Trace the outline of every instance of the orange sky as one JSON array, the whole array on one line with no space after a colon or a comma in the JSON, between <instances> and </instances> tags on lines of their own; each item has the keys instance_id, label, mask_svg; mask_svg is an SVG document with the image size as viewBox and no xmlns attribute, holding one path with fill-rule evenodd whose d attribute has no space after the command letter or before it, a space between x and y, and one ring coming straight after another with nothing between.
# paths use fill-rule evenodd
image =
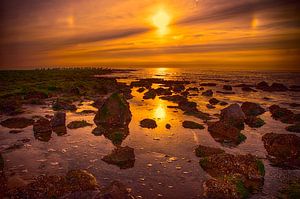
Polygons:
<instances>
[{"instance_id":1,"label":"orange sky","mask_svg":"<svg viewBox=\"0 0 300 199\"><path fill-rule=\"evenodd\" d=\"M0 51L0 68L16 68L62 66L97 66L118 67L123 66L158 67L162 66L176 67L223 68L246 69L300 69L300 45L300 2L296 0L242 0L238 1L218 0L121 0L71 0L67 1L55 0L44 1L36 0L21 1L15 0L1 0L0 24L1 28ZM167 15L169 25L164 24L164 15ZM161 28L157 23L163 23ZM159 15L158 19L153 16Z\"/></svg>"}]
</instances>

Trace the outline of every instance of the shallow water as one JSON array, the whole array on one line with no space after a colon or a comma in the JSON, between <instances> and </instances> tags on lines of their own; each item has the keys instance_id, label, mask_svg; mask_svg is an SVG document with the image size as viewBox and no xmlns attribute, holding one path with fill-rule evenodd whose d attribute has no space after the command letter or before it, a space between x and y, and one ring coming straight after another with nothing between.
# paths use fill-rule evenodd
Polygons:
<instances>
[{"instance_id":1,"label":"shallow water","mask_svg":"<svg viewBox=\"0 0 300 199\"><path fill-rule=\"evenodd\" d=\"M72 169L85 169L95 175L101 185L106 185L114 180L119 180L133 189L134 195L149 198L161 197L166 198L201 198L203 181L211 177L199 167L199 159L195 155L193 150L199 144L221 148L232 154L245 154L250 153L263 159L266 169L265 181L262 193L253 195L252 198L275 198L278 189L288 180L294 178L300 178L300 170L285 170L271 166L266 157L266 151L261 140L262 135L269 132L280 133L289 133L284 129L287 125L272 119L268 111L260 117L267 123L262 128L252 129L247 126L242 132L247 136L247 140L236 147L226 147L215 141L206 130L195 130L183 128L181 123L185 120L191 120L203 124L202 120L189 116L183 115L181 110L167 108L168 105L176 105L170 102L162 100L157 97L153 100L142 100L143 94L136 92L137 88L132 88L133 99L129 100L132 117L129 127L130 133L127 138L123 141L122 146L129 146L134 148L136 160L133 168L121 169L114 165L109 165L100 159L105 155L110 154L114 147L111 141L102 136L94 136L91 132L97 126L95 125L74 130L67 129L67 134L59 136L52 132L51 139L47 142L43 142L34 138L32 126L25 128L23 133L15 134L8 134L10 129L0 126L0 151L22 138L30 138L30 142L20 149L4 152L5 166L5 173L12 185L17 177L29 182L34 177L41 174L63 174ZM201 71L192 71L173 69L146 69L123 74L119 73L112 75L119 77L118 81L129 83L133 80L150 77L169 79L196 81L186 87L200 87L198 83L211 82L217 83L217 87L204 87L209 89L222 91L222 86L226 84L235 85L241 83L253 84L264 80L270 83L275 82L281 82L287 85L300 85L300 76L296 73L231 72ZM215 93L213 97L231 103L240 103L245 101L258 102L265 108L273 104L277 104L299 113L299 108L291 108L287 104L300 101L300 92L264 92L250 93L241 91L241 88L234 87L233 91L237 94L227 95ZM27 111L21 116L30 117L37 115L44 116L53 113L50 104L46 106L26 106ZM199 110L213 114L218 113L223 107L218 105L212 110L206 108L209 98L200 95L190 98L191 101L197 102ZM67 123L76 120L85 120L93 124L94 114L82 114L67 112ZM156 119L158 127L154 129L144 129L139 126L139 122L146 118ZM76 111L87 110L96 110L90 105L92 101L87 101ZM166 122L172 125L170 131L165 128ZM265 101L264 96L271 99ZM7 119L3 115L0 120Z\"/></svg>"}]
</instances>

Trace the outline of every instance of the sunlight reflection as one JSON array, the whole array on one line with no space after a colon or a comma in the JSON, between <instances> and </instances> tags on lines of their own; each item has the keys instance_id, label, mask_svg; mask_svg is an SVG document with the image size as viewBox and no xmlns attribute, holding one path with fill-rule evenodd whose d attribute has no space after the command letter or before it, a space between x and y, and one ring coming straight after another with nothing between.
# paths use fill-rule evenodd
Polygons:
<instances>
[{"instance_id":1,"label":"sunlight reflection","mask_svg":"<svg viewBox=\"0 0 300 199\"><path fill-rule=\"evenodd\" d=\"M166 111L164 107L163 108L162 104L158 104L158 105L154 111L154 117L161 119L164 119L166 116Z\"/></svg>"}]
</instances>

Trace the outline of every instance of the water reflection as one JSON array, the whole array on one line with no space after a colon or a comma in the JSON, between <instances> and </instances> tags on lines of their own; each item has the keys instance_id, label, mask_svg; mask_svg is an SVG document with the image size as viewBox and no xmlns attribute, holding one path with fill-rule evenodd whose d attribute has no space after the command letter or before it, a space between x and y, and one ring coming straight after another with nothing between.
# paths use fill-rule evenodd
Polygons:
<instances>
[{"instance_id":1,"label":"water reflection","mask_svg":"<svg viewBox=\"0 0 300 199\"><path fill-rule=\"evenodd\" d=\"M166 117L166 112L165 108L161 103L161 101L159 105L158 103L158 105L155 109L153 113L155 115L152 115L156 118L161 119L165 119Z\"/></svg>"}]
</instances>

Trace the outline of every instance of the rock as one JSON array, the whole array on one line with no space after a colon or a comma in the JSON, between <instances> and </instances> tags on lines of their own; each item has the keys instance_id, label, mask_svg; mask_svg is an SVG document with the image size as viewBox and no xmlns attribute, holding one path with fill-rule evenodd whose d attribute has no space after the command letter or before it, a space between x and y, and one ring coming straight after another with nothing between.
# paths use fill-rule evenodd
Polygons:
<instances>
[{"instance_id":1,"label":"rock","mask_svg":"<svg viewBox=\"0 0 300 199\"><path fill-rule=\"evenodd\" d=\"M128 125L131 120L131 114L128 103L122 94L115 93L109 96L104 102L100 109L98 111L94 119L94 121L97 126L101 126L111 128L128 126Z\"/></svg>"},{"instance_id":2,"label":"rock","mask_svg":"<svg viewBox=\"0 0 300 199\"><path fill-rule=\"evenodd\" d=\"M209 114L198 110L193 110L195 111L185 111L184 114L186 115L193 116L197 118L201 119L205 121L210 120L212 119Z\"/></svg>"},{"instance_id":3,"label":"rock","mask_svg":"<svg viewBox=\"0 0 300 199\"><path fill-rule=\"evenodd\" d=\"M94 176L86 171L84 170L73 170L68 172L66 176L60 176L56 175L52 176L42 175L33 180L34 181L27 185L14 190L10 190L9 194L11 198L28 198L32 199L45 198L59 198L64 196L68 194L80 191L97 190L100 188Z\"/></svg>"},{"instance_id":4,"label":"rock","mask_svg":"<svg viewBox=\"0 0 300 199\"><path fill-rule=\"evenodd\" d=\"M94 134L96 136L102 136L104 134L105 130L106 129L101 126L97 126L97 127L93 129L92 134Z\"/></svg>"},{"instance_id":5,"label":"rock","mask_svg":"<svg viewBox=\"0 0 300 199\"><path fill-rule=\"evenodd\" d=\"M216 121L218 122L213 122L208 124L208 130L214 139L219 142L224 143L230 143L235 145L239 144L247 138L242 134L241 134L239 129L225 122L221 121Z\"/></svg>"},{"instance_id":6,"label":"rock","mask_svg":"<svg viewBox=\"0 0 300 199\"><path fill-rule=\"evenodd\" d=\"M100 98L94 101L95 102L91 105L94 107L98 109L100 109L103 105L106 100L106 98L104 97L102 98Z\"/></svg>"},{"instance_id":7,"label":"rock","mask_svg":"<svg viewBox=\"0 0 300 199\"><path fill-rule=\"evenodd\" d=\"M18 134L23 132L23 130L10 130L9 133L12 134Z\"/></svg>"},{"instance_id":8,"label":"rock","mask_svg":"<svg viewBox=\"0 0 300 199\"><path fill-rule=\"evenodd\" d=\"M185 90L185 86L182 84L177 84L173 86L172 89L173 91L177 93Z\"/></svg>"},{"instance_id":9,"label":"rock","mask_svg":"<svg viewBox=\"0 0 300 199\"><path fill-rule=\"evenodd\" d=\"M213 87L218 85L215 83L201 83L198 85L202 86L206 86Z\"/></svg>"},{"instance_id":10,"label":"rock","mask_svg":"<svg viewBox=\"0 0 300 199\"><path fill-rule=\"evenodd\" d=\"M183 96L187 97L191 94L187 91L186 91L179 93Z\"/></svg>"},{"instance_id":11,"label":"rock","mask_svg":"<svg viewBox=\"0 0 300 199\"><path fill-rule=\"evenodd\" d=\"M203 94L201 95L209 97L213 96L213 91L212 90L208 90L201 93Z\"/></svg>"},{"instance_id":12,"label":"rock","mask_svg":"<svg viewBox=\"0 0 300 199\"><path fill-rule=\"evenodd\" d=\"M167 95L172 95L172 93L171 89L167 89L163 88L159 87L161 88L154 89L154 90L158 96Z\"/></svg>"},{"instance_id":13,"label":"rock","mask_svg":"<svg viewBox=\"0 0 300 199\"><path fill-rule=\"evenodd\" d=\"M211 98L209 101L209 102L211 105L215 105L219 103L220 101L219 100L215 98Z\"/></svg>"},{"instance_id":14,"label":"rock","mask_svg":"<svg viewBox=\"0 0 300 199\"><path fill-rule=\"evenodd\" d=\"M269 90L269 84L267 82L263 81L259 83L256 85L256 88L262 90L266 91Z\"/></svg>"},{"instance_id":15,"label":"rock","mask_svg":"<svg viewBox=\"0 0 300 199\"><path fill-rule=\"evenodd\" d=\"M250 87L245 87L247 86L243 87L242 86L242 91L249 92L258 92L256 90Z\"/></svg>"},{"instance_id":16,"label":"rock","mask_svg":"<svg viewBox=\"0 0 300 199\"><path fill-rule=\"evenodd\" d=\"M217 148L211 147L200 145L195 149L195 153L197 157L205 157L217 154L224 153L225 153L225 151L221 149Z\"/></svg>"},{"instance_id":17,"label":"rock","mask_svg":"<svg viewBox=\"0 0 300 199\"><path fill-rule=\"evenodd\" d=\"M271 162L276 166L285 167L296 168L300 169L300 138L297 136L293 134L284 134L266 133L262 138L263 143L264 141L264 146L267 151L269 156L268 157Z\"/></svg>"},{"instance_id":18,"label":"rock","mask_svg":"<svg viewBox=\"0 0 300 199\"><path fill-rule=\"evenodd\" d=\"M298 85L293 85L289 87L289 90L293 92L299 92L300 90L300 86Z\"/></svg>"},{"instance_id":19,"label":"rock","mask_svg":"<svg viewBox=\"0 0 300 199\"><path fill-rule=\"evenodd\" d=\"M55 116L51 119L51 126L54 127L59 127L67 125L65 124L66 122L66 113L62 112L57 112L53 115Z\"/></svg>"},{"instance_id":20,"label":"rock","mask_svg":"<svg viewBox=\"0 0 300 199\"><path fill-rule=\"evenodd\" d=\"M220 119L222 121L239 129L243 129L244 127L244 121L246 118L244 113L241 108L238 104L231 104L231 105L221 110Z\"/></svg>"},{"instance_id":21,"label":"rock","mask_svg":"<svg viewBox=\"0 0 300 199\"><path fill-rule=\"evenodd\" d=\"M4 168L4 160L1 153L0 154L0 173Z\"/></svg>"},{"instance_id":22,"label":"rock","mask_svg":"<svg viewBox=\"0 0 300 199\"><path fill-rule=\"evenodd\" d=\"M230 85L224 85L223 88L224 90L228 90L231 91L232 90L232 86Z\"/></svg>"},{"instance_id":23,"label":"rock","mask_svg":"<svg viewBox=\"0 0 300 199\"><path fill-rule=\"evenodd\" d=\"M178 108L179 108L184 111L196 111L197 109L197 103L188 101L186 100L182 101L178 103Z\"/></svg>"},{"instance_id":24,"label":"rock","mask_svg":"<svg viewBox=\"0 0 300 199\"><path fill-rule=\"evenodd\" d=\"M220 104L221 106L225 106L229 104L228 103L224 101L221 101Z\"/></svg>"},{"instance_id":25,"label":"rock","mask_svg":"<svg viewBox=\"0 0 300 199\"><path fill-rule=\"evenodd\" d=\"M140 87L151 88L152 84L153 83L149 81L139 80L140 81L135 81L131 82L130 86L133 87Z\"/></svg>"},{"instance_id":26,"label":"rock","mask_svg":"<svg viewBox=\"0 0 300 199\"><path fill-rule=\"evenodd\" d=\"M9 99L1 99L0 102L0 114L10 115L8 116L10 116L19 114L23 112L22 107L22 105L20 101L8 98Z\"/></svg>"},{"instance_id":27,"label":"rock","mask_svg":"<svg viewBox=\"0 0 300 199\"><path fill-rule=\"evenodd\" d=\"M143 99L154 99L156 97L156 93L155 90L152 89L148 90L148 91L144 93Z\"/></svg>"},{"instance_id":28,"label":"rock","mask_svg":"<svg viewBox=\"0 0 300 199\"><path fill-rule=\"evenodd\" d=\"M271 91L276 91L281 92L289 90L288 89L286 86L280 83L273 83L270 88Z\"/></svg>"},{"instance_id":29,"label":"rock","mask_svg":"<svg viewBox=\"0 0 300 199\"><path fill-rule=\"evenodd\" d=\"M33 125L33 129L35 138L41 141L49 141L51 138L52 130L50 121L47 119L42 117L36 121Z\"/></svg>"},{"instance_id":30,"label":"rock","mask_svg":"<svg viewBox=\"0 0 300 199\"><path fill-rule=\"evenodd\" d=\"M62 110L76 111L76 109L77 109L75 105L72 104L65 101L63 101L59 99L57 99L53 104L52 106L53 110L57 111Z\"/></svg>"},{"instance_id":31,"label":"rock","mask_svg":"<svg viewBox=\"0 0 300 199\"><path fill-rule=\"evenodd\" d=\"M279 120L284 123L292 124L294 123L296 119L295 114L291 111L285 108L282 108L277 105L273 105L269 107L269 111L271 112L272 116L275 120Z\"/></svg>"},{"instance_id":32,"label":"rock","mask_svg":"<svg viewBox=\"0 0 300 199\"><path fill-rule=\"evenodd\" d=\"M48 95L44 92L39 91L35 90L31 91L30 91L25 94L24 97L25 100L32 99L44 99L48 98Z\"/></svg>"},{"instance_id":33,"label":"rock","mask_svg":"<svg viewBox=\"0 0 300 199\"><path fill-rule=\"evenodd\" d=\"M101 192L99 196L97 196L97 199L133 199L136 198L132 195L131 194L128 188L120 182L118 181L113 181L109 186L101 190Z\"/></svg>"},{"instance_id":34,"label":"rock","mask_svg":"<svg viewBox=\"0 0 300 199\"><path fill-rule=\"evenodd\" d=\"M119 168L124 169L130 168L134 167L135 159L134 149L130 147L126 146L127 147L118 147L112 151L112 153L103 157L102 160L109 164L113 164L118 166Z\"/></svg>"},{"instance_id":35,"label":"rock","mask_svg":"<svg viewBox=\"0 0 300 199\"><path fill-rule=\"evenodd\" d=\"M182 101L187 101L187 98L183 96L179 95L174 95L170 96L164 96L160 97L160 99L170 101L176 103L178 103Z\"/></svg>"},{"instance_id":36,"label":"rock","mask_svg":"<svg viewBox=\"0 0 300 199\"><path fill-rule=\"evenodd\" d=\"M198 92L200 90L196 87L190 87L185 90L187 91L193 91Z\"/></svg>"},{"instance_id":37,"label":"rock","mask_svg":"<svg viewBox=\"0 0 300 199\"><path fill-rule=\"evenodd\" d=\"M253 116L248 116L245 121L246 124L252 128L258 128L264 125L265 123L261 118Z\"/></svg>"},{"instance_id":38,"label":"rock","mask_svg":"<svg viewBox=\"0 0 300 199\"><path fill-rule=\"evenodd\" d=\"M144 120L140 121L140 126L143 128L148 128L153 129L157 127L156 121L152 119L142 119Z\"/></svg>"},{"instance_id":39,"label":"rock","mask_svg":"<svg viewBox=\"0 0 300 199\"><path fill-rule=\"evenodd\" d=\"M170 124L166 124L165 127L166 129L170 129L171 127L171 125Z\"/></svg>"},{"instance_id":40,"label":"rock","mask_svg":"<svg viewBox=\"0 0 300 199\"><path fill-rule=\"evenodd\" d=\"M34 121L33 119L30 119L22 117L17 117L15 118L9 118L5 120L0 122L1 125L7 128L16 128L20 129L25 128L29 126L33 125Z\"/></svg>"},{"instance_id":41,"label":"rock","mask_svg":"<svg viewBox=\"0 0 300 199\"><path fill-rule=\"evenodd\" d=\"M82 110L82 111L77 113L81 114L85 114L83 115L88 114L96 114L97 112L98 111L90 110Z\"/></svg>"},{"instance_id":42,"label":"rock","mask_svg":"<svg viewBox=\"0 0 300 199\"><path fill-rule=\"evenodd\" d=\"M295 107L300 107L300 104L298 103L290 103L289 106L292 107L297 108Z\"/></svg>"},{"instance_id":43,"label":"rock","mask_svg":"<svg viewBox=\"0 0 300 199\"><path fill-rule=\"evenodd\" d=\"M216 108L216 107L210 104L208 104L205 106L209 109L213 109Z\"/></svg>"},{"instance_id":44,"label":"rock","mask_svg":"<svg viewBox=\"0 0 300 199\"><path fill-rule=\"evenodd\" d=\"M53 132L54 132L58 135L56 136L62 136L66 134L67 134L67 130L66 126L57 126L59 127L54 127L52 128Z\"/></svg>"},{"instance_id":45,"label":"rock","mask_svg":"<svg viewBox=\"0 0 300 199\"><path fill-rule=\"evenodd\" d=\"M278 194L277 198L284 199L293 199L300 198L300 180L299 178L295 180L290 180L289 178L289 182L285 185L281 189L279 192L279 196Z\"/></svg>"},{"instance_id":46,"label":"rock","mask_svg":"<svg viewBox=\"0 0 300 199\"><path fill-rule=\"evenodd\" d=\"M184 121L182 124L182 125L184 128L195 129L204 129L204 126L198 123L191 121Z\"/></svg>"},{"instance_id":47,"label":"rock","mask_svg":"<svg viewBox=\"0 0 300 199\"><path fill-rule=\"evenodd\" d=\"M260 104L249 102L244 102L241 107L242 111L244 112L246 116L257 116L263 114L265 111L266 110L259 105Z\"/></svg>"},{"instance_id":48,"label":"rock","mask_svg":"<svg viewBox=\"0 0 300 199\"><path fill-rule=\"evenodd\" d=\"M227 180L231 184L236 185L236 188L241 188L245 191L253 192L261 190L263 186L265 171L262 161L249 154L247 155L233 155L225 153L221 153L219 154L212 155L200 159L200 165L204 171L205 171L213 177L218 179Z\"/></svg>"},{"instance_id":49,"label":"rock","mask_svg":"<svg viewBox=\"0 0 300 199\"><path fill-rule=\"evenodd\" d=\"M129 128L127 127L123 128L116 128L104 129L103 134L107 139L111 140L113 144L117 146L121 145L124 139L126 139L126 138L129 134Z\"/></svg>"},{"instance_id":50,"label":"rock","mask_svg":"<svg viewBox=\"0 0 300 199\"><path fill-rule=\"evenodd\" d=\"M235 92L227 91L216 91L216 93L224 94L228 95L232 95L236 93Z\"/></svg>"},{"instance_id":51,"label":"rock","mask_svg":"<svg viewBox=\"0 0 300 199\"><path fill-rule=\"evenodd\" d=\"M76 129L85 127L89 126L93 126L93 124L89 123L84 120L80 120L82 121L73 121L71 122L66 126L70 129Z\"/></svg>"},{"instance_id":52,"label":"rock","mask_svg":"<svg viewBox=\"0 0 300 199\"><path fill-rule=\"evenodd\" d=\"M300 133L300 123L297 123L297 124L286 127L286 130L290 132L293 132Z\"/></svg>"},{"instance_id":53,"label":"rock","mask_svg":"<svg viewBox=\"0 0 300 199\"><path fill-rule=\"evenodd\" d=\"M146 89L143 87L139 88L137 91L137 92L141 93L145 91Z\"/></svg>"}]
</instances>

